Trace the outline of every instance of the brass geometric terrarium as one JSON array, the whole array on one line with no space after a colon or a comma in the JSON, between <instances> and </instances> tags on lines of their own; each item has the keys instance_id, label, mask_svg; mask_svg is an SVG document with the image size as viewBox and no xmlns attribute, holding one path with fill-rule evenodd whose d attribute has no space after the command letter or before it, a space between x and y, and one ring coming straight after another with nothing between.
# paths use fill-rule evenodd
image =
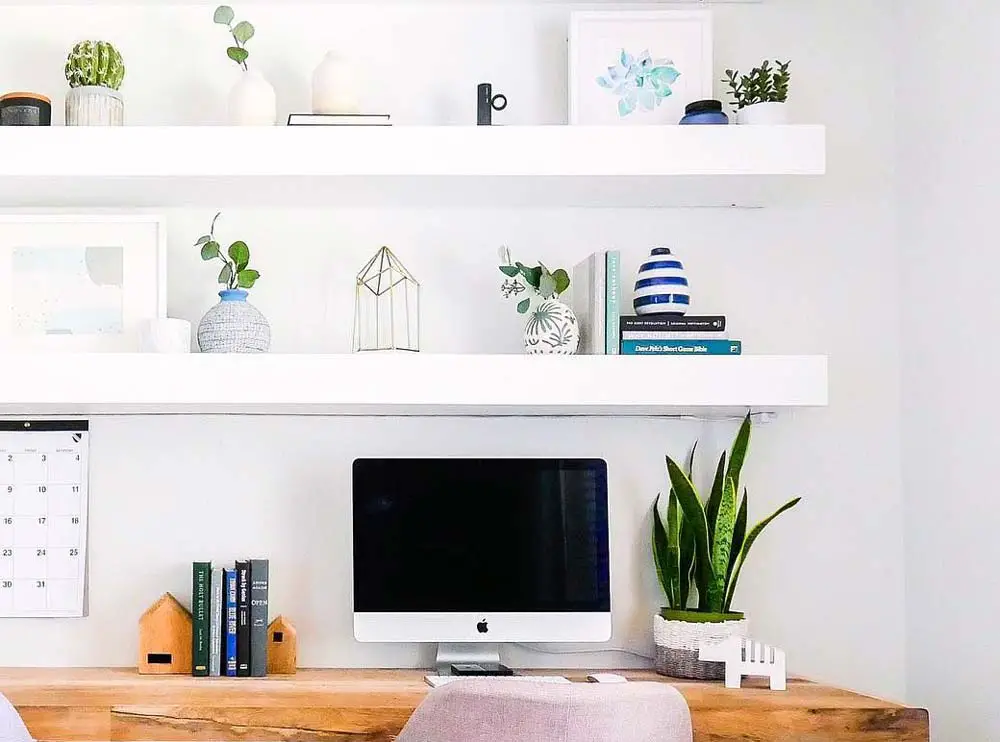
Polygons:
<instances>
[{"instance_id":1,"label":"brass geometric terrarium","mask_svg":"<svg viewBox=\"0 0 1000 742\"><path fill-rule=\"evenodd\" d=\"M420 325L419 321L420 285L388 247L382 247L365 266L357 276L353 346L353 352L393 350L419 352Z\"/></svg>"}]
</instances>

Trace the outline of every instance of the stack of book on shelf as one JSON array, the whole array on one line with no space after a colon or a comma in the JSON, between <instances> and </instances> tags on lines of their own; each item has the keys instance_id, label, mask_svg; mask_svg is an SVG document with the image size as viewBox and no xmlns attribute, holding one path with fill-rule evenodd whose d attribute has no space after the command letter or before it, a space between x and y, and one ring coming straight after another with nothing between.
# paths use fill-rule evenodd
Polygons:
<instances>
[{"instance_id":1,"label":"stack of book on shelf","mask_svg":"<svg viewBox=\"0 0 1000 742\"><path fill-rule=\"evenodd\" d=\"M268 586L268 559L253 559L235 562L233 568L213 567L211 562L193 562L192 614L193 618L192 651L192 675L197 676L266 676L267 666Z\"/></svg>"},{"instance_id":2,"label":"stack of book on shelf","mask_svg":"<svg viewBox=\"0 0 1000 742\"><path fill-rule=\"evenodd\" d=\"M573 268L567 301L579 321L581 336L579 353L589 355L617 355L620 351L618 327L622 301L622 292L619 251L602 251L594 253Z\"/></svg>"},{"instance_id":3,"label":"stack of book on shelf","mask_svg":"<svg viewBox=\"0 0 1000 742\"><path fill-rule=\"evenodd\" d=\"M294 113L288 116L287 126L391 126L390 114L298 114Z\"/></svg>"},{"instance_id":4,"label":"stack of book on shelf","mask_svg":"<svg viewBox=\"0 0 1000 742\"><path fill-rule=\"evenodd\" d=\"M620 351L622 355L713 355L738 356L742 354L742 341L728 339L725 316L687 316L650 314L638 316L621 316L620 321Z\"/></svg>"}]
</instances>

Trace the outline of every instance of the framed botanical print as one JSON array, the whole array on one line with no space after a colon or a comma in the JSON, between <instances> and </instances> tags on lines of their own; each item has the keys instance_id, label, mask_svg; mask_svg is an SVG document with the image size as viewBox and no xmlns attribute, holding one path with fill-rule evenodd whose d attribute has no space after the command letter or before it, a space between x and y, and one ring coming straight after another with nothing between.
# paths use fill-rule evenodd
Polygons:
<instances>
[{"instance_id":1,"label":"framed botanical print","mask_svg":"<svg viewBox=\"0 0 1000 742\"><path fill-rule=\"evenodd\" d=\"M147 320L166 317L165 223L158 217L144 216L33 214L29 215L0 215L0 348L7 350L69 352L132 352L138 350L139 327Z\"/></svg>"},{"instance_id":2,"label":"framed botanical print","mask_svg":"<svg viewBox=\"0 0 1000 742\"><path fill-rule=\"evenodd\" d=\"M666 10L662 11L587 11L572 13L569 49L570 123L590 125L654 125L677 124L684 115L686 105L697 100L712 99L714 87L712 14L710 10Z\"/></svg>"}]
</instances>

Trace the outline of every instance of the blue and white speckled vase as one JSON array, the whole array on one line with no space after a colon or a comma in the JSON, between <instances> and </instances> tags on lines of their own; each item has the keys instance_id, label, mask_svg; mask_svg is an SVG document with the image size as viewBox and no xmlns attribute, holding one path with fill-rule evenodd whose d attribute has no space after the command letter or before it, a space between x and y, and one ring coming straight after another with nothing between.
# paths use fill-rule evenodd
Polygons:
<instances>
[{"instance_id":1,"label":"blue and white speckled vase","mask_svg":"<svg viewBox=\"0 0 1000 742\"><path fill-rule=\"evenodd\" d=\"M686 315L690 304L690 294L688 281L682 262L667 248L653 248L650 256L641 265L638 272L634 295L634 309L637 315L660 314Z\"/></svg>"},{"instance_id":2,"label":"blue and white speckled vase","mask_svg":"<svg viewBox=\"0 0 1000 742\"><path fill-rule=\"evenodd\" d=\"M239 288L219 291L221 301L206 313L199 324L198 333L198 343L202 353L264 353L269 351L271 335L269 323L259 310L247 301L248 292Z\"/></svg>"}]
</instances>

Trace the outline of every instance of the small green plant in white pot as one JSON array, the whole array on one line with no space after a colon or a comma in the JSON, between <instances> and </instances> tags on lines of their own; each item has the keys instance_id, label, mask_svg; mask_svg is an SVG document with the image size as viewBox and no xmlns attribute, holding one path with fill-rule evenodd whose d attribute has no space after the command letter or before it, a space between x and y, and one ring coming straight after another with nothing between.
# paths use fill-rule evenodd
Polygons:
<instances>
[{"instance_id":1,"label":"small green plant in white pot","mask_svg":"<svg viewBox=\"0 0 1000 742\"><path fill-rule=\"evenodd\" d=\"M666 462L671 487L663 518L659 496L653 507L652 549L658 578L668 603L654 619L655 667L663 675L698 679L723 679L724 663L699 661L697 652L702 643L721 641L733 635L746 636L747 626L744 614L732 608L736 587L751 548L766 527L781 514L798 504L800 498L791 500L754 526L748 528L748 494L745 486L740 499L741 475L750 440L752 417L748 414L741 425L730 452L721 454L709 497L703 501L692 481L693 449L686 470L667 455Z\"/></svg>"},{"instance_id":2,"label":"small green plant in white pot","mask_svg":"<svg viewBox=\"0 0 1000 742\"><path fill-rule=\"evenodd\" d=\"M65 104L65 122L67 126L120 126L124 124L124 102L120 90L126 71L122 55L113 44L103 41L86 40L76 44L69 53L65 66L65 75L70 87Z\"/></svg>"},{"instance_id":3,"label":"small green plant in white pot","mask_svg":"<svg viewBox=\"0 0 1000 742\"><path fill-rule=\"evenodd\" d=\"M737 124L758 125L783 125L788 123L787 103L791 78L790 61L775 61L773 67L771 61L764 61L760 66L756 67L747 75L727 68L726 77L721 81L728 85L734 106L737 110Z\"/></svg>"},{"instance_id":4,"label":"small green plant in white pot","mask_svg":"<svg viewBox=\"0 0 1000 742\"><path fill-rule=\"evenodd\" d=\"M516 300L518 313L528 317L523 334L524 349L527 354L546 354L569 355L576 354L580 341L580 327L576 316L570 307L558 298L570 287L570 277L565 269L550 270L541 263L531 267L513 259L507 246L499 250L500 264L499 269L505 278L501 286L501 293L504 298Z\"/></svg>"},{"instance_id":5,"label":"small green plant in white pot","mask_svg":"<svg viewBox=\"0 0 1000 742\"><path fill-rule=\"evenodd\" d=\"M227 5L221 5L215 10L213 18L214 22L227 28L232 40L226 51L227 57L239 67L240 77L230 92L228 100L228 115L229 123L242 126L274 126L277 119L276 93L273 87L258 70L250 68L249 61L250 53L246 45L256 34L253 24L245 20L236 22L234 9Z\"/></svg>"},{"instance_id":6,"label":"small green plant in white pot","mask_svg":"<svg viewBox=\"0 0 1000 742\"><path fill-rule=\"evenodd\" d=\"M209 309L200 322L197 335L200 351L208 353L260 353L269 351L271 336L271 329L266 319L258 309L247 301L249 289L253 288L261 274L250 266L250 249L246 242L237 239L225 249L216 238L216 225L220 217L221 212L213 218L209 233L200 237L194 245L199 248L202 260L208 262L220 262L222 266L216 282L224 287L219 293L220 302Z\"/></svg>"}]
</instances>

